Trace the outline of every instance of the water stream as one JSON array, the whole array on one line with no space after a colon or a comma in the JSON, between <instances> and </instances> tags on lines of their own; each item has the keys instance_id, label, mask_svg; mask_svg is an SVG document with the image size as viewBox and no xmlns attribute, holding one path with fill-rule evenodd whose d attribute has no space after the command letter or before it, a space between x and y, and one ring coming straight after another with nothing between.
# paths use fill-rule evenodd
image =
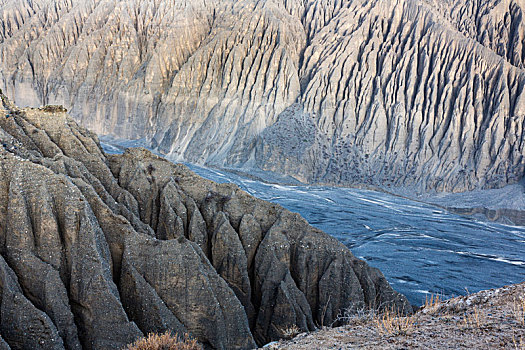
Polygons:
<instances>
[{"instance_id":1,"label":"water stream","mask_svg":"<svg viewBox=\"0 0 525 350\"><path fill-rule=\"evenodd\" d=\"M407 296L413 304L421 305L429 294L439 294L446 298L450 297L525 281L525 227L512 226L489 222L479 221L472 217L459 216L436 207L380 192L356 189L306 186L287 186L260 182L227 172L191 165L187 165L201 176L220 183L232 182L253 196L279 204L286 208L303 216L313 225L335 237L351 249L355 255L381 270L394 288ZM106 153L121 153L120 149L103 142Z\"/></svg>"},{"instance_id":2,"label":"water stream","mask_svg":"<svg viewBox=\"0 0 525 350\"><path fill-rule=\"evenodd\" d=\"M497 223L480 221L473 218L456 215L439 208L380 192L365 190L344 188L276 185L247 179L231 173L189 165L192 170L204 177L217 182L232 182L253 196L279 204L292 211L299 213L313 225L332 235L349 247L356 256L367 261L371 265L380 269L394 288L407 296L412 303L420 305L430 293L450 297L525 281L525 227L510 226Z\"/></svg>"}]
</instances>

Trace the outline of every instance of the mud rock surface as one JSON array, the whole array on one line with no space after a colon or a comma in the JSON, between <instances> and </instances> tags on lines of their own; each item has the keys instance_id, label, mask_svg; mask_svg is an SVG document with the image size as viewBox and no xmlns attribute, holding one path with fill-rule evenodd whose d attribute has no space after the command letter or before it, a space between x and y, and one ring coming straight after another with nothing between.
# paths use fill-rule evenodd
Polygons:
<instances>
[{"instance_id":1,"label":"mud rock surface","mask_svg":"<svg viewBox=\"0 0 525 350\"><path fill-rule=\"evenodd\" d=\"M282 337L284 330L294 325L305 331L333 322L340 311L391 305L410 310L407 300L391 288L381 273L355 258L347 248L326 234L310 226L303 218L276 205L253 198L233 185L220 185L200 178L182 165L175 165L143 149L130 149L123 155L106 156L95 135L81 127L60 109L19 109L2 96L0 120L0 332L2 349L119 349L146 333L170 330L180 333L188 332L202 343L214 349L248 349Z\"/></svg>"},{"instance_id":2,"label":"mud rock surface","mask_svg":"<svg viewBox=\"0 0 525 350\"><path fill-rule=\"evenodd\" d=\"M171 158L221 166L258 168L290 175L304 182L351 185L414 186L420 191L432 190L455 192L499 187L518 182L524 175L525 135L525 26L522 0L396 0L376 1L354 0L260 0L168 1L0 0L0 87L20 105L63 104L78 121L98 133L133 139L145 138L150 145Z\"/></svg>"}]
</instances>

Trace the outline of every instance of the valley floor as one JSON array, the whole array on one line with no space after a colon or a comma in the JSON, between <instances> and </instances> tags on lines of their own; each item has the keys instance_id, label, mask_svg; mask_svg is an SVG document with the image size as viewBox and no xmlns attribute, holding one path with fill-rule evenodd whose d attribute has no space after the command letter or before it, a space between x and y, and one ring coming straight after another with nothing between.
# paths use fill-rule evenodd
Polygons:
<instances>
[{"instance_id":1,"label":"valley floor","mask_svg":"<svg viewBox=\"0 0 525 350\"><path fill-rule=\"evenodd\" d=\"M497 189L479 190L457 193L440 192L428 193L421 193L420 189L408 187L399 187L391 188L368 185L355 185L347 187L366 189L382 192L420 202L437 206L460 215L473 216L483 221L488 220L510 225L525 226L525 178L520 183L512 184ZM212 169L238 175L255 181L283 185L308 185L292 177L270 171L266 171L256 168L248 168L208 167ZM107 154L119 154L129 147L142 147L149 148L146 139L133 140L120 139L105 135L99 137ZM331 183L324 184L314 184L311 186L346 187ZM178 160L171 159L174 163Z\"/></svg>"},{"instance_id":2,"label":"valley floor","mask_svg":"<svg viewBox=\"0 0 525 350\"><path fill-rule=\"evenodd\" d=\"M525 283L458 297L444 301L430 302L411 317L405 317L365 315L346 319L347 326L335 328L328 328L312 333L303 333L290 340L271 343L264 348L297 350L308 349L508 349L525 350Z\"/></svg>"},{"instance_id":3,"label":"valley floor","mask_svg":"<svg viewBox=\"0 0 525 350\"><path fill-rule=\"evenodd\" d=\"M414 187L389 187L357 184L351 185L343 185L331 183L312 184L302 183L292 177L273 172L254 169L218 168L218 170L235 174L258 181L283 185L294 185L340 187L356 188L382 192L392 195L440 207L453 213L461 215L472 216L482 221L493 221L508 225L525 226L525 179L518 183L504 186L496 189L478 190L457 193L443 192L421 192L421 189Z\"/></svg>"}]
</instances>

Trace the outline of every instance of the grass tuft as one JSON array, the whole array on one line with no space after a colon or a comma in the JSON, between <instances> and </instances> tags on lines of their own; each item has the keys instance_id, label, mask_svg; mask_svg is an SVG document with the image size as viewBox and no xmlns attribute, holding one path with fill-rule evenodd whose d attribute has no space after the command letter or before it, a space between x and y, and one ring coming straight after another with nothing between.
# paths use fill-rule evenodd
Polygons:
<instances>
[{"instance_id":1,"label":"grass tuft","mask_svg":"<svg viewBox=\"0 0 525 350\"><path fill-rule=\"evenodd\" d=\"M395 335L405 335L409 334L413 331L415 323L414 317L410 316L404 316L398 311L393 308L385 310L382 314L377 316L375 320L376 325L380 333L383 334L392 336Z\"/></svg>"},{"instance_id":2,"label":"grass tuft","mask_svg":"<svg viewBox=\"0 0 525 350\"><path fill-rule=\"evenodd\" d=\"M519 324L523 326L525 326L525 297L522 296L520 299L516 299L514 300L513 309L513 313L514 317Z\"/></svg>"},{"instance_id":3,"label":"grass tuft","mask_svg":"<svg viewBox=\"0 0 525 350\"><path fill-rule=\"evenodd\" d=\"M481 329L485 327L487 323L487 318L485 313L478 307L474 307L472 312L469 314L465 314L463 318L463 324L465 329L470 329L474 328Z\"/></svg>"},{"instance_id":4,"label":"grass tuft","mask_svg":"<svg viewBox=\"0 0 525 350\"><path fill-rule=\"evenodd\" d=\"M516 338L516 336L513 336L513 341L514 349L517 350L525 350L525 337L523 336L518 337L520 338Z\"/></svg>"},{"instance_id":5,"label":"grass tuft","mask_svg":"<svg viewBox=\"0 0 525 350\"><path fill-rule=\"evenodd\" d=\"M160 335L153 333L150 334L146 337L138 340L132 344L128 345L125 350L203 350L202 346L194 339L191 339L189 335L185 333L184 339L180 339L178 336L174 336L168 331Z\"/></svg>"},{"instance_id":6,"label":"grass tuft","mask_svg":"<svg viewBox=\"0 0 525 350\"><path fill-rule=\"evenodd\" d=\"M280 329L281 334L284 339L291 339L301 333L301 329L295 324L283 329Z\"/></svg>"},{"instance_id":7,"label":"grass tuft","mask_svg":"<svg viewBox=\"0 0 525 350\"><path fill-rule=\"evenodd\" d=\"M363 325L368 324L376 319L377 315L377 311L373 309L368 309L363 307L354 311L346 310L338 314L335 320L331 326L332 328L335 324L344 325Z\"/></svg>"},{"instance_id":8,"label":"grass tuft","mask_svg":"<svg viewBox=\"0 0 525 350\"><path fill-rule=\"evenodd\" d=\"M438 308L441 304L442 300L442 297L438 294L431 294L430 297L426 296L425 301L423 308L429 310L434 310Z\"/></svg>"}]
</instances>

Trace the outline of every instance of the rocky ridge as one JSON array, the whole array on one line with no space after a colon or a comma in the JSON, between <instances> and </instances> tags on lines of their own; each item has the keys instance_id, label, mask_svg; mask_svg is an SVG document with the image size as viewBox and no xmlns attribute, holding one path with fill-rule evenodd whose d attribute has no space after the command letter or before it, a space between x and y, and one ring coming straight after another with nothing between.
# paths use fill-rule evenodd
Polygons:
<instances>
[{"instance_id":1,"label":"rocky ridge","mask_svg":"<svg viewBox=\"0 0 525 350\"><path fill-rule=\"evenodd\" d=\"M0 0L0 86L20 105L65 104L77 120L99 134L112 134L122 138L146 138L153 148L173 159L229 167L259 168L292 176L304 182L390 187L411 186L418 191L434 190L451 192L495 188L521 181L524 173L525 67L523 2L514 0L396 0L380 1L346 0L329 1L269 0L160 1Z\"/></svg>"},{"instance_id":2,"label":"rocky ridge","mask_svg":"<svg viewBox=\"0 0 525 350\"><path fill-rule=\"evenodd\" d=\"M312 227L301 217L276 205L253 198L234 185L214 183L199 177L182 165L173 164L141 148L127 150L123 155L105 155L95 135L81 127L59 108L18 109L1 94L0 125L0 307L0 349L119 349L145 333L172 330L179 333L188 332L208 347L216 349L248 349L282 337L284 330L293 325L305 331L333 322L341 310L394 306L411 312L406 298L392 290L380 272L354 257L348 249L331 237Z\"/></svg>"}]
</instances>

